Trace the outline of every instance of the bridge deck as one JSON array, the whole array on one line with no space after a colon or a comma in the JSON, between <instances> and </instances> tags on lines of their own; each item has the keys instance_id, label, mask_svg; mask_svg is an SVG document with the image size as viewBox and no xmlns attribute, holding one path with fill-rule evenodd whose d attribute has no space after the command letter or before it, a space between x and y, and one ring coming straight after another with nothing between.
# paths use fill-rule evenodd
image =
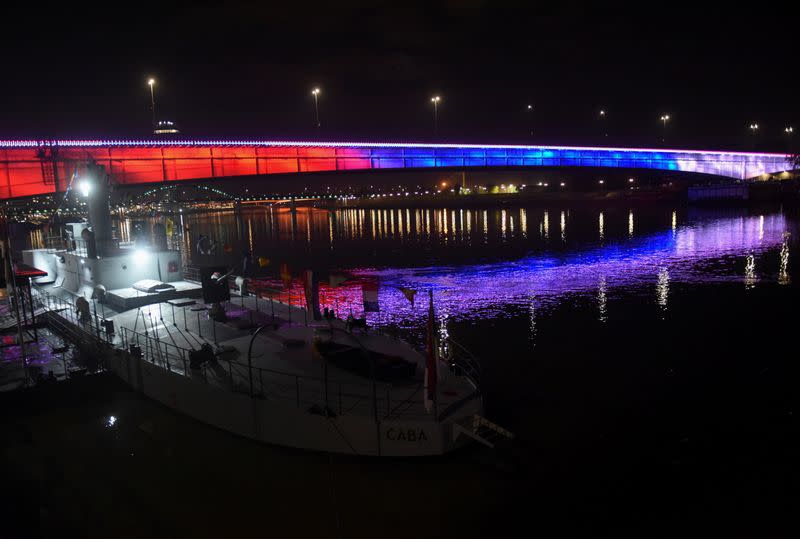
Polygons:
<instances>
[{"instance_id":1,"label":"bridge deck","mask_svg":"<svg viewBox=\"0 0 800 539\"><path fill-rule=\"evenodd\" d=\"M786 154L666 149L456 144L235 141L144 140L140 141L86 140L20 141L0 141L0 199L64 192L89 158L104 166L120 185L218 178L236 176L379 169L405 169L451 167L573 166L654 169L704 173L743 179L786 170L790 166Z\"/></svg>"}]
</instances>

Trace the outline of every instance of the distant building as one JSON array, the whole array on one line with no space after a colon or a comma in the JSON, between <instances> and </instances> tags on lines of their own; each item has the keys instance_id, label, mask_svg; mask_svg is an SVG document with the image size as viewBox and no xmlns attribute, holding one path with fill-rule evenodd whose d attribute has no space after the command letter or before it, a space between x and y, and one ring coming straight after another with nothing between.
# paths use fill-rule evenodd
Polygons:
<instances>
[{"instance_id":1,"label":"distant building","mask_svg":"<svg viewBox=\"0 0 800 539\"><path fill-rule=\"evenodd\" d=\"M157 122L155 129L153 131L154 134L159 135L168 135L179 134L180 132L177 125L172 121L166 120L162 120Z\"/></svg>"}]
</instances>

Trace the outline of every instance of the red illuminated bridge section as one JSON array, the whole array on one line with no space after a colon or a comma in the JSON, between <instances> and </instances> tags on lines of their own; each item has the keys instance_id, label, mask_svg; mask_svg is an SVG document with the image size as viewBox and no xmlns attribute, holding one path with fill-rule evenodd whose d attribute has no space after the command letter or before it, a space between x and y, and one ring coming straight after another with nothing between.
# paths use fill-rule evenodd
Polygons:
<instances>
[{"instance_id":1,"label":"red illuminated bridge section","mask_svg":"<svg viewBox=\"0 0 800 539\"><path fill-rule=\"evenodd\" d=\"M789 166L786 154L657 149L500 145L400 143L361 143L265 141L191 141L187 140L113 141L94 140L28 141L0 141L0 199L64 192L89 158L104 166L117 184L126 185L260 175L380 169L423 169L428 168L573 166L653 169L703 173L741 179L782 172Z\"/></svg>"}]
</instances>

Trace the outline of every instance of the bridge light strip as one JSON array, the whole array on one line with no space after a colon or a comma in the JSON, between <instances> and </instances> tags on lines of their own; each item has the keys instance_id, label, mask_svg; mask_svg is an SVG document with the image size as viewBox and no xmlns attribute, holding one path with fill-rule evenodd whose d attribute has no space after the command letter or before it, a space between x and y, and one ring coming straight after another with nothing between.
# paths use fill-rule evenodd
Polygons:
<instances>
[{"instance_id":1,"label":"bridge light strip","mask_svg":"<svg viewBox=\"0 0 800 539\"><path fill-rule=\"evenodd\" d=\"M492 149L556 151L631 152L713 155L718 156L789 157L788 153L744 152L720 150L704 150L602 147L495 144L422 143L416 142L330 142L304 141L212 140L146 140L120 139L94 140L68 139L66 140L0 140L0 148L50 148L54 147L73 148L112 147L198 147L217 146L240 147L254 146L261 147L385 148L454 149Z\"/></svg>"}]
</instances>

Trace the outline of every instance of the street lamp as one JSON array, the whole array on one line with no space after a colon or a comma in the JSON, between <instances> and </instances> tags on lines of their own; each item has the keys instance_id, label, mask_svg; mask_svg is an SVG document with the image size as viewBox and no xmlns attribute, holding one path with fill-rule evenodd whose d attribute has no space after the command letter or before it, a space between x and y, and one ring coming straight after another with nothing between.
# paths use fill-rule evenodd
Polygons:
<instances>
[{"instance_id":1,"label":"street lamp","mask_svg":"<svg viewBox=\"0 0 800 539\"><path fill-rule=\"evenodd\" d=\"M792 142L793 128L792 126L789 126L785 127L784 132L786 134L787 138L787 150L791 153L793 148L792 147Z\"/></svg>"},{"instance_id":2,"label":"street lamp","mask_svg":"<svg viewBox=\"0 0 800 539\"><path fill-rule=\"evenodd\" d=\"M433 103L434 111L434 136L436 136L438 132L438 105L441 99L438 95L431 98L431 102Z\"/></svg>"},{"instance_id":3,"label":"street lamp","mask_svg":"<svg viewBox=\"0 0 800 539\"><path fill-rule=\"evenodd\" d=\"M315 108L315 113L316 125L318 131L321 126L319 116L318 97L320 93L320 88L314 88L311 92L314 98Z\"/></svg>"},{"instance_id":4,"label":"street lamp","mask_svg":"<svg viewBox=\"0 0 800 539\"><path fill-rule=\"evenodd\" d=\"M608 135L606 127L606 110L604 109L600 109L599 114L599 116L604 137L608 137Z\"/></svg>"},{"instance_id":5,"label":"street lamp","mask_svg":"<svg viewBox=\"0 0 800 539\"><path fill-rule=\"evenodd\" d=\"M665 143L666 129L667 121L671 120L669 114L665 114L660 117L660 119L662 122L663 126L662 143Z\"/></svg>"},{"instance_id":6,"label":"street lamp","mask_svg":"<svg viewBox=\"0 0 800 539\"><path fill-rule=\"evenodd\" d=\"M748 126L751 132L752 138L752 144L751 146L754 151L755 149L755 145L756 137L759 127L760 126L756 123L752 123Z\"/></svg>"},{"instance_id":7,"label":"street lamp","mask_svg":"<svg viewBox=\"0 0 800 539\"><path fill-rule=\"evenodd\" d=\"M534 109L532 104L528 104L527 106L528 124L530 135L533 136L533 126L532 121Z\"/></svg>"},{"instance_id":8,"label":"street lamp","mask_svg":"<svg viewBox=\"0 0 800 539\"><path fill-rule=\"evenodd\" d=\"M155 78L148 78L147 84L149 85L151 97L152 124L153 131L155 130L156 124L156 118L155 105L154 92Z\"/></svg>"}]
</instances>

